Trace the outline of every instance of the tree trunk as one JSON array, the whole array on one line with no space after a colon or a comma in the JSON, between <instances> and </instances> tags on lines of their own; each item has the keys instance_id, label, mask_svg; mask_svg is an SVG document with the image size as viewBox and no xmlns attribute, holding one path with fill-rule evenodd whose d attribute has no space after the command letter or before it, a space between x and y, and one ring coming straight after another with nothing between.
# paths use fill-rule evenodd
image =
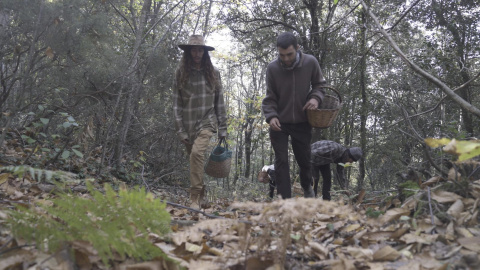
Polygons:
<instances>
[{"instance_id":1,"label":"tree trunk","mask_svg":"<svg viewBox=\"0 0 480 270\"><path fill-rule=\"evenodd\" d=\"M139 54L141 46L143 42L144 29L147 21L147 15L151 7L152 0L145 0L142 7L141 14L138 20L137 26L135 33L135 41L131 60L127 69L126 74L128 74L129 80L126 80L131 83L130 90L126 96L124 103L121 121L117 129L118 134L115 146L114 158L117 169L121 168L122 164L123 149L131 122L131 119L133 115L133 108L132 106L134 97L138 97L137 92L141 90L142 78L139 72L136 71L141 60Z\"/></svg>"},{"instance_id":2,"label":"tree trunk","mask_svg":"<svg viewBox=\"0 0 480 270\"><path fill-rule=\"evenodd\" d=\"M360 119L360 146L363 150L364 156L366 155L367 135L366 122L368 114L368 103L366 91L367 86L366 79L367 53L361 58L360 69L360 82L361 94L362 102L361 100ZM361 12L360 17L360 47L361 51L365 52L367 51L366 36L366 16L365 12ZM363 187L365 175L365 163L363 157L359 162L359 174L357 182L357 191L360 191Z\"/></svg>"}]
</instances>

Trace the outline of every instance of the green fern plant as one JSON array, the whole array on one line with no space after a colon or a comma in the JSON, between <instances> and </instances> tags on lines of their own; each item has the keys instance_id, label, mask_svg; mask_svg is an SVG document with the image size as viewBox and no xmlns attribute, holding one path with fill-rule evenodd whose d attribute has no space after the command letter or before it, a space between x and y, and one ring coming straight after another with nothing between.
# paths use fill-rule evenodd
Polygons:
<instances>
[{"instance_id":1,"label":"green fern plant","mask_svg":"<svg viewBox=\"0 0 480 270\"><path fill-rule=\"evenodd\" d=\"M66 193L60 195L53 201L53 206L41 205L27 209L23 208L10 212L9 222L13 235L35 243L38 249L50 252L55 252L62 248L65 244L77 240L89 241L97 251L104 264L108 265L108 260L113 257L113 253L117 252L123 259L127 256L137 259L148 260L158 256L163 256L163 253L148 240L148 233L154 233L162 236L170 231L170 215L165 209L166 204L157 199L150 193L146 193L143 188L135 190L120 190L117 194L109 185L105 185L105 194L95 190L92 185L87 183L87 187L91 195L91 199L81 197Z\"/></svg>"},{"instance_id":2,"label":"green fern plant","mask_svg":"<svg viewBox=\"0 0 480 270\"><path fill-rule=\"evenodd\" d=\"M23 178L27 173L30 174L31 178L39 182L44 181L55 184L59 184L56 180L63 182L79 182L74 178L77 178L77 175L73 173L62 171L54 171L43 169L35 168L25 165L20 165L18 166L8 166L0 167L0 172L9 172L18 177L19 178Z\"/></svg>"}]
</instances>

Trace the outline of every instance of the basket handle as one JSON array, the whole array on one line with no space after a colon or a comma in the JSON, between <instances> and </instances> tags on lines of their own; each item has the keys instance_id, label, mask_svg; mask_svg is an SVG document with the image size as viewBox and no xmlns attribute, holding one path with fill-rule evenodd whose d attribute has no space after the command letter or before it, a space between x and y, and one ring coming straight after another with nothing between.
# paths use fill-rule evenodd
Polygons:
<instances>
[{"instance_id":1,"label":"basket handle","mask_svg":"<svg viewBox=\"0 0 480 270\"><path fill-rule=\"evenodd\" d=\"M340 103L342 103L342 99L339 92L334 88L330 86L322 86L319 88L327 88L333 90L337 95L339 99Z\"/></svg>"},{"instance_id":2,"label":"basket handle","mask_svg":"<svg viewBox=\"0 0 480 270\"><path fill-rule=\"evenodd\" d=\"M211 154L213 154L215 149L223 144L225 149L228 150L228 144L225 137L222 137L222 138L218 140L218 142L216 146L212 148Z\"/></svg>"}]
</instances>

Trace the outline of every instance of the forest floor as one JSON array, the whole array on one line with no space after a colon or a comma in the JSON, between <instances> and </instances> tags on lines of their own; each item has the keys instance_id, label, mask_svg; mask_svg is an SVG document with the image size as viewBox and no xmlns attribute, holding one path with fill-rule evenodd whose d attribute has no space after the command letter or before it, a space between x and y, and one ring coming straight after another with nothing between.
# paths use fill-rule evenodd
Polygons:
<instances>
[{"instance_id":1,"label":"forest floor","mask_svg":"<svg viewBox=\"0 0 480 270\"><path fill-rule=\"evenodd\" d=\"M17 174L14 169L20 167L16 161L24 159L28 154L17 148L5 144L5 150L0 161L0 269L209 269L391 269L480 269L480 180L456 176L451 174L447 177L434 177L423 182L419 189L410 190L411 195L402 202L393 197L380 196L372 191L351 196L335 193L333 201L300 197L298 187L294 186L295 199L266 199L267 187L256 183L244 182L233 192L223 193L212 187L209 194L209 205L207 209L196 210L183 206L187 203L186 190L180 187L167 185L150 187L149 192L156 198L166 202L166 209L171 216L170 231L167 235L149 235L150 243L167 255L149 260L141 260L112 253L106 265L90 242L80 239L68 245L70 253L61 249L50 252L13 234L10 219L12 212L18 211L18 206L35 207L51 204L52 200L57 197L58 186L45 180L50 171L43 171L45 177L38 177L40 170L22 166L23 174ZM87 197L86 181L74 174L64 173L62 179L62 189L70 191L71 196ZM120 189L131 189L111 175L110 184Z\"/></svg>"}]
</instances>

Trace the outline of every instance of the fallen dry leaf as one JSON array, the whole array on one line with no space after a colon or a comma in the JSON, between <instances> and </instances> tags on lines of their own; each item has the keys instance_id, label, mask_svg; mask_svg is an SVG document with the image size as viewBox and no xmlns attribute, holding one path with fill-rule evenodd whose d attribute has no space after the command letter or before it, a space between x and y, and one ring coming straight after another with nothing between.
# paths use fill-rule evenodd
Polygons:
<instances>
[{"instance_id":1,"label":"fallen dry leaf","mask_svg":"<svg viewBox=\"0 0 480 270\"><path fill-rule=\"evenodd\" d=\"M394 261L398 259L401 255L397 250L389 246L385 246L373 253L373 260L376 261Z\"/></svg>"},{"instance_id":2,"label":"fallen dry leaf","mask_svg":"<svg viewBox=\"0 0 480 270\"><path fill-rule=\"evenodd\" d=\"M410 214L410 210L401 208L395 208L388 210L382 217L381 215L380 222L383 224L387 223L393 220L397 219L401 216L407 216Z\"/></svg>"},{"instance_id":3,"label":"fallen dry leaf","mask_svg":"<svg viewBox=\"0 0 480 270\"><path fill-rule=\"evenodd\" d=\"M437 234L422 234L418 235L414 233L409 233L404 235L399 239L401 240L407 244L417 243L426 244L428 245L433 243L433 242L437 240L438 236Z\"/></svg>"},{"instance_id":4,"label":"fallen dry leaf","mask_svg":"<svg viewBox=\"0 0 480 270\"><path fill-rule=\"evenodd\" d=\"M345 251L351 255L357 260L363 260L372 261L373 259L373 252L371 249L367 249L354 247L346 247Z\"/></svg>"},{"instance_id":5,"label":"fallen dry leaf","mask_svg":"<svg viewBox=\"0 0 480 270\"><path fill-rule=\"evenodd\" d=\"M27 262L31 261L34 257L34 254L28 251L20 249L21 250L12 251L8 253L8 256L3 256L0 261L0 269L15 269L21 266L23 262Z\"/></svg>"},{"instance_id":6,"label":"fallen dry leaf","mask_svg":"<svg viewBox=\"0 0 480 270\"><path fill-rule=\"evenodd\" d=\"M426 181L421 184L421 188L423 189L429 186L432 186L436 184L442 180L444 179L440 176L435 176Z\"/></svg>"},{"instance_id":7,"label":"fallen dry leaf","mask_svg":"<svg viewBox=\"0 0 480 270\"><path fill-rule=\"evenodd\" d=\"M447 211L447 215L448 214L456 218L458 218L460 214L464 209L464 205L462 201L463 200L458 199L453 203Z\"/></svg>"},{"instance_id":8,"label":"fallen dry leaf","mask_svg":"<svg viewBox=\"0 0 480 270\"><path fill-rule=\"evenodd\" d=\"M480 253L480 236L475 237L461 238L457 239L457 242L465 248L471 250L475 252Z\"/></svg>"},{"instance_id":9,"label":"fallen dry leaf","mask_svg":"<svg viewBox=\"0 0 480 270\"><path fill-rule=\"evenodd\" d=\"M463 199L462 198L462 197L455 193L442 190L436 190L430 193L433 200L435 200L440 203L445 203L454 202L457 200Z\"/></svg>"},{"instance_id":10,"label":"fallen dry leaf","mask_svg":"<svg viewBox=\"0 0 480 270\"><path fill-rule=\"evenodd\" d=\"M313 241L309 241L308 244L308 246L312 248L312 249L319 258L322 259L328 258L329 251L328 248L321 244Z\"/></svg>"}]
</instances>

